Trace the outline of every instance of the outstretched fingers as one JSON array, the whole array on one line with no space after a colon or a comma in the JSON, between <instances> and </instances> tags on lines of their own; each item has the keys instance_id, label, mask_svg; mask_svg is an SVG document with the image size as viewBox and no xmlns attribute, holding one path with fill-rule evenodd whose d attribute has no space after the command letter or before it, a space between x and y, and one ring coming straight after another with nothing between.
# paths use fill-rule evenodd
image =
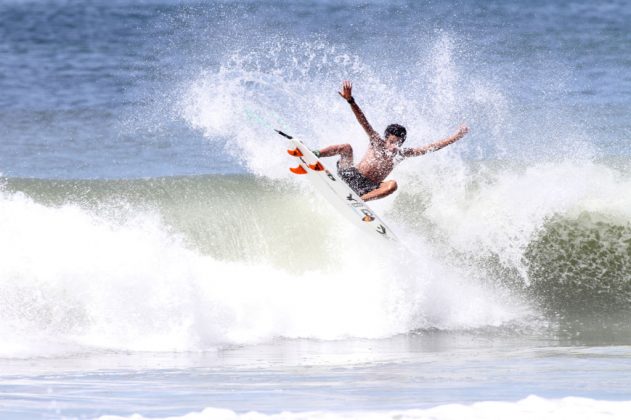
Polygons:
<instances>
[{"instance_id":1,"label":"outstretched fingers","mask_svg":"<svg viewBox=\"0 0 631 420\"><path fill-rule=\"evenodd\" d=\"M337 93L342 97L347 100L351 98L352 96L352 84L349 80L344 80L342 86L342 91Z\"/></svg>"}]
</instances>

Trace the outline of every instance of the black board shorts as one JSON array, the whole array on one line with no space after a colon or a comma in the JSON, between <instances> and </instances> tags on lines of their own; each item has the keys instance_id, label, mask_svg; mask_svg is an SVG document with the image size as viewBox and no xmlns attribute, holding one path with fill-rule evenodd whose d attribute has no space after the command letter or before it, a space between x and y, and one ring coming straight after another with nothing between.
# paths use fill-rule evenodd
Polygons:
<instances>
[{"instance_id":1,"label":"black board shorts","mask_svg":"<svg viewBox=\"0 0 631 420\"><path fill-rule=\"evenodd\" d=\"M353 166L341 169L338 160L337 165L337 172L341 179L342 179L348 184L351 189L357 193L360 197L367 193L376 189L379 187L380 183L376 183L372 181L364 176Z\"/></svg>"}]
</instances>

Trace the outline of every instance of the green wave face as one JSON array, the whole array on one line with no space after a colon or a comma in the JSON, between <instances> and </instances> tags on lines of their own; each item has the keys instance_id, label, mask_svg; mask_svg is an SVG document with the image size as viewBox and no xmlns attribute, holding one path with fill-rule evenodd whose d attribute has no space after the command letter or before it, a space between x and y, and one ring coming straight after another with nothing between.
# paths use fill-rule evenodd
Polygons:
<instances>
[{"instance_id":1,"label":"green wave face","mask_svg":"<svg viewBox=\"0 0 631 420\"><path fill-rule=\"evenodd\" d=\"M602 215L586 213L575 219L559 217L554 218L547 223L538 236L529 246L525 256L530 284L527 292L549 315L560 317L569 330L581 330L586 328L600 330L601 334L615 336L623 329L627 335L631 332L628 322L631 318L631 223L617 223Z\"/></svg>"}]
</instances>

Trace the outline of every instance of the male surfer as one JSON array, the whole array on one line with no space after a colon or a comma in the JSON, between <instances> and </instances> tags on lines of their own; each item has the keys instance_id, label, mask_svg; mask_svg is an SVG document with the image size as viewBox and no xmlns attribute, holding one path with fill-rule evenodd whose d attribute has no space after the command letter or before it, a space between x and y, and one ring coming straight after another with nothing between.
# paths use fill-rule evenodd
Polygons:
<instances>
[{"instance_id":1,"label":"male surfer","mask_svg":"<svg viewBox=\"0 0 631 420\"><path fill-rule=\"evenodd\" d=\"M340 156L337 166L339 176L365 201L382 198L394 192L398 188L395 180L385 180L395 166L407 157L418 156L438 150L459 140L468 132L468 127L464 125L453 135L440 141L417 148L402 148L401 146L406 139L406 130L402 125L392 124L387 127L383 138L373 129L352 96L352 85L350 81L343 81L342 92L338 92L349 104L359 123L368 135L370 144L366 153L358 165L354 166L353 157L353 150L350 144L341 144L329 146L324 149L313 151L319 157Z\"/></svg>"}]
</instances>

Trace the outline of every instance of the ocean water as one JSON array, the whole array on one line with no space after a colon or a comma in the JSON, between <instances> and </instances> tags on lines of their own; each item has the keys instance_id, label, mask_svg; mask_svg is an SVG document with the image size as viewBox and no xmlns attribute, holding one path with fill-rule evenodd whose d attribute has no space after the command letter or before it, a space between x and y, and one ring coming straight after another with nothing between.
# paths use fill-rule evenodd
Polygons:
<instances>
[{"instance_id":1,"label":"ocean water","mask_svg":"<svg viewBox=\"0 0 631 420\"><path fill-rule=\"evenodd\" d=\"M320 1L5 0L0 8L0 418L372 419L628 419L631 415L631 5L628 1ZM448 136L464 121L472 130L464 139L439 152L403 162L390 176L400 184L397 193L372 205L400 237L403 247L371 241L335 213L303 180L290 174L284 143L267 125L284 129L315 148L338 142L351 143L359 156L367 146L366 137L337 91L345 78L353 81L355 97L378 132L393 121L408 127L408 144L416 147Z\"/></svg>"}]
</instances>

